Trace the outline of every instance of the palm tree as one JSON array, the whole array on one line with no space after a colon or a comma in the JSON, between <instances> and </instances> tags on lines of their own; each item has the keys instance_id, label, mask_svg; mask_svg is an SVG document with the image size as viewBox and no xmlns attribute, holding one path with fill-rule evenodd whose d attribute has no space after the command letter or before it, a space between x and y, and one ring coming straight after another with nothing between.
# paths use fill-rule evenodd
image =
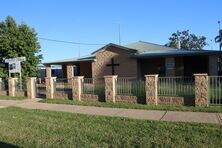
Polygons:
<instances>
[{"instance_id":1,"label":"palm tree","mask_svg":"<svg viewBox=\"0 0 222 148\"><path fill-rule=\"evenodd\" d=\"M220 44L220 50L221 52L222 44L222 29L220 30L219 31L219 35L215 37L215 42Z\"/></svg>"}]
</instances>

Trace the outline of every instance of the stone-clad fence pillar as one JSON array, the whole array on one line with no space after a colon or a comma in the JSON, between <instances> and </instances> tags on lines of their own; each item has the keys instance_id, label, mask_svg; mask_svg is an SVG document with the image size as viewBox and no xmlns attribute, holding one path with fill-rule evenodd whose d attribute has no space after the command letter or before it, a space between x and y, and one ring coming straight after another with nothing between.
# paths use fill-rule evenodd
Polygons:
<instances>
[{"instance_id":1,"label":"stone-clad fence pillar","mask_svg":"<svg viewBox=\"0 0 222 148\"><path fill-rule=\"evenodd\" d=\"M82 87L82 82L84 78L84 76L74 76L72 79L72 90L73 100L76 99L79 101L81 101Z\"/></svg>"},{"instance_id":2,"label":"stone-clad fence pillar","mask_svg":"<svg viewBox=\"0 0 222 148\"><path fill-rule=\"evenodd\" d=\"M55 92L54 88L55 89L54 85L56 78L57 77L45 77L46 92L46 98L52 98L50 99L54 98L54 90Z\"/></svg>"},{"instance_id":3,"label":"stone-clad fence pillar","mask_svg":"<svg viewBox=\"0 0 222 148\"><path fill-rule=\"evenodd\" d=\"M0 78L0 90L2 90L2 78Z\"/></svg>"},{"instance_id":4,"label":"stone-clad fence pillar","mask_svg":"<svg viewBox=\"0 0 222 148\"><path fill-rule=\"evenodd\" d=\"M194 74L195 78L195 106L208 106L208 75L206 74Z\"/></svg>"},{"instance_id":5,"label":"stone-clad fence pillar","mask_svg":"<svg viewBox=\"0 0 222 148\"><path fill-rule=\"evenodd\" d=\"M158 100L157 87L158 75L145 75L145 80L146 80L145 84L146 92L146 104L152 104L157 105L158 101L156 100Z\"/></svg>"},{"instance_id":6,"label":"stone-clad fence pillar","mask_svg":"<svg viewBox=\"0 0 222 148\"><path fill-rule=\"evenodd\" d=\"M36 84L36 77L28 77L27 80L27 98L30 99L34 99L36 95L36 88L35 88L36 86L35 82Z\"/></svg>"},{"instance_id":7,"label":"stone-clad fence pillar","mask_svg":"<svg viewBox=\"0 0 222 148\"><path fill-rule=\"evenodd\" d=\"M116 89L117 75L113 75L111 76L104 76L105 82L105 101L108 102L115 102L116 93Z\"/></svg>"},{"instance_id":8,"label":"stone-clad fence pillar","mask_svg":"<svg viewBox=\"0 0 222 148\"><path fill-rule=\"evenodd\" d=\"M8 81L8 88L9 96L15 96L15 90L17 78L9 78Z\"/></svg>"}]
</instances>

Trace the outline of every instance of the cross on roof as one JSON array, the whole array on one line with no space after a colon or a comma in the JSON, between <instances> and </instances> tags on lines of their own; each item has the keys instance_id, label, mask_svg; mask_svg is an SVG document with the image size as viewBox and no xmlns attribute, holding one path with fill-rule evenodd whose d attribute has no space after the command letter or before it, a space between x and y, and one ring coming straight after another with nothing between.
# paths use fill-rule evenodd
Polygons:
<instances>
[{"instance_id":1,"label":"cross on roof","mask_svg":"<svg viewBox=\"0 0 222 148\"><path fill-rule=\"evenodd\" d=\"M112 75L115 75L115 66L119 66L121 64L115 64L114 62L114 58L111 59L111 64L109 64L105 65L109 67L110 65L112 69Z\"/></svg>"}]
</instances>

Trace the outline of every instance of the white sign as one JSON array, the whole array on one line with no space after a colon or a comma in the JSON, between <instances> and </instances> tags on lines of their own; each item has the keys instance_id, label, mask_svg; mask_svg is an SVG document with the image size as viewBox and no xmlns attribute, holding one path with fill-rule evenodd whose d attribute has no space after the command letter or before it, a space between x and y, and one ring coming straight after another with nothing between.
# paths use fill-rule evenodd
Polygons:
<instances>
[{"instance_id":1,"label":"white sign","mask_svg":"<svg viewBox=\"0 0 222 148\"><path fill-rule=\"evenodd\" d=\"M12 63L9 63L9 72L12 73L20 73L21 71L21 66L20 62L16 62Z\"/></svg>"},{"instance_id":2,"label":"white sign","mask_svg":"<svg viewBox=\"0 0 222 148\"><path fill-rule=\"evenodd\" d=\"M13 58L5 59L5 63L10 63L21 62L26 60L26 57L16 57L18 58Z\"/></svg>"},{"instance_id":3,"label":"white sign","mask_svg":"<svg viewBox=\"0 0 222 148\"><path fill-rule=\"evenodd\" d=\"M9 73L9 74L14 73L21 73L21 62L26 60L26 58L24 57L19 57L15 58L5 59L5 62L8 63Z\"/></svg>"}]
</instances>

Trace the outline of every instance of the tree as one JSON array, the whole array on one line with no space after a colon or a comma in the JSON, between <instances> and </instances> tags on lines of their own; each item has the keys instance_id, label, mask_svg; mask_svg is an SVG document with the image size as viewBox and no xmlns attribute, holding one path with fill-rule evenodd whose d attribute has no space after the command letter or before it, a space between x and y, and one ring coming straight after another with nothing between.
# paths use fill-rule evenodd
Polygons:
<instances>
[{"instance_id":1,"label":"tree","mask_svg":"<svg viewBox=\"0 0 222 148\"><path fill-rule=\"evenodd\" d=\"M38 76L38 65L41 61L42 60L42 56L40 53L40 45L38 41L37 34L34 29L29 27L28 25L24 23L20 24L17 25L14 19L10 16L8 16L5 21L0 22L0 77L5 79L8 75L8 65L4 63L4 58L9 58L20 57L25 56L27 60L21 63L22 69L22 73L23 77L28 76L34 76L34 77Z\"/></svg>"},{"instance_id":2,"label":"tree","mask_svg":"<svg viewBox=\"0 0 222 148\"><path fill-rule=\"evenodd\" d=\"M190 35L189 30L184 30L186 31L178 31L172 34L170 38L169 37L169 41L166 45L165 43L165 46L176 48L178 47L178 43L180 40L180 48L188 50L192 50L192 49L196 50L200 50L203 49L204 46L208 45L206 41L206 37L202 36L196 36L195 34L191 34Z\"/></svg>"}]
</instances>

